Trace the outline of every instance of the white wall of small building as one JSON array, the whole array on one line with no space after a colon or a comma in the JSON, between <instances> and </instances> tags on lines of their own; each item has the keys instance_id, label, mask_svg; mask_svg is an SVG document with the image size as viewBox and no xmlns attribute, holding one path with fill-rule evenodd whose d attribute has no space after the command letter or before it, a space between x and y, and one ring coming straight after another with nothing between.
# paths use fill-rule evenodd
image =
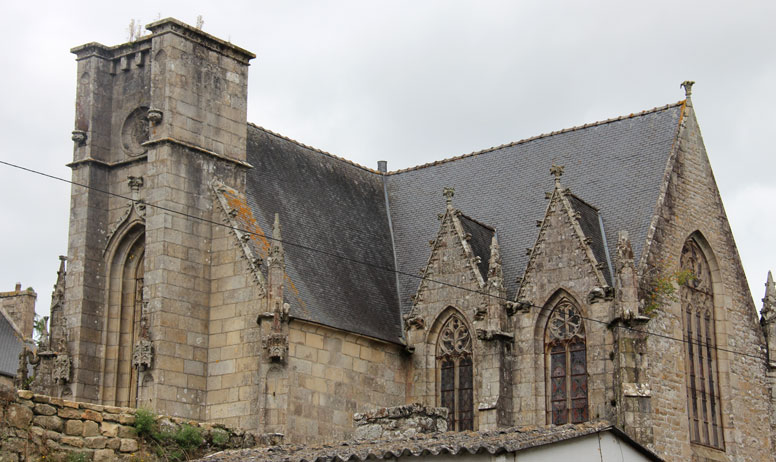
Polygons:
<instances>
[{"instance_id":1,"label":"white wall of small building","mask_svg":"<svg viewBox=\"0 0 776 462\"><path fill-rule=\"evenodd\" d=\"M553 461L566 462L644 462L652 460L645 455L637 451L629 444L623 441L611 432L600 433L523 450L518 452L493 455L488 453L476 454L464 454L454 455L448 454L420 456L422 457L405 456L397 458L395 462L541 462Z\"/></svg>"}]
</instances>

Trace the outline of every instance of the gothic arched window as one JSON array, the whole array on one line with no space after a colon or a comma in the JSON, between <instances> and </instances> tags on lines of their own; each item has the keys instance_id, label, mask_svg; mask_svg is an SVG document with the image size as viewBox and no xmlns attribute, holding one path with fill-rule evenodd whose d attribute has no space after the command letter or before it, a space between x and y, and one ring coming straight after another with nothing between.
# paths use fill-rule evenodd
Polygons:
<instances>
[{"instance_id":1,"label":"gothic arched window","mask_svg":"<svg viewBox=\"0 0 776 462\"><path fill-rule=\"evenodd\" d=\"M547 360L547 384L549 391L547 410L549 423L557 425L583 422L589 419L587 392L587 377L585 331L582 318L577 308L568 299L562 299L555 307L549 317L545 331L545 348Z\"/></svg>"},{"instance_id":2,"label":"gothic arched window","mask_svg":"<svg viewBox=\"0 0 776 462\"><path fill-rule=\"evenodd\" d=\"M724 445L722 430L720 397L716 353L714 314L714 302L712 288L711 274L708 263L699 245L694 239L690 237L685 244L681 252L680 266L682 271L690 270L693 274L680 289L684 336L688 413L691 442L722 449Z\"/></svg>"},{"instance_id":3,"label":"gothic arched window","mask_svg":"<svg viewBox=\"0 0 776 462\"><path fill-rule=\"evenodd\" d=\"M440 405L448 409L448 430L454 431L473 430L473 376L472 343L470 332L462 318L456 314L452 314L444 324L439 334L436 357L437 361Z\"/></svg>"}]
</instances>

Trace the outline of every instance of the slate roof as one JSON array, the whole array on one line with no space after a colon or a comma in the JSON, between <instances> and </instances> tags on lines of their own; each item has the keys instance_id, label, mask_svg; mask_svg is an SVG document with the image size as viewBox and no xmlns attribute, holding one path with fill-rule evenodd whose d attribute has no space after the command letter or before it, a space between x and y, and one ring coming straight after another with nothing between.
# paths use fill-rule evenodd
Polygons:
<instances>
[{"instance_id":1,"label":"slate roof","mask_svg":"<svg viewBox=\"0 0 776 462\"><path fill-rule=\"evenodd\" d=\"M579 223L582 230L587 238L591 239L590 245L594 255L598 263L604 265L602 272L609 285L613 286L611 270L611 264L605 244L605 238L606 234L602 228L598 210L574 195L571 194L567 196L574 210L579 213Z\"/></svg>"},{"instance_id":2,"label":"slate roof","mask_svg":"<svg viewBox=\"0 0 776 462\"><path fill-rule=\"evenodd\" d=\"M200 460L210 462L251 462L256 461L279 462L318 462L384 460L407 456L488 454L495 455L514 452L578 438L603 432L611 432L652 461L660 462L662 459L633 440L615 427L606 422L601 421L559 426L527 427L518 427L485 432L456 432L421 434L411 437L359 442L353 441L315 447L291 444L264 448L221 452L206 457Z\"/></svg>"},{"instance_id":3,"label":"slate roof","mask_svg":"<svg viewBox=\"0 0 776 462\"><path fill-rule=\"evenodd\" d=\"M469 223L486 223L498 233L506 288L510 299L516 295L516 278L523 275L528 259L526 249L532 247L537 236L536 220L543 218L546 206L545 193L553 189L553 179L548 170L553 163L566 166L562 182L578 197L582 223L594 243L594 252L600 263L606 263L604 241L605 235L610 255L614 255L617 231L628 230L637 262L640 257L684 107L684 102L557 132L418 167L382 174L252 125L248 127L247 161L255 167L248 174L247 197L259 226L269 235L275 211L280 213L289 281L286 290L291 316L401 344L401 314L407 313L419 284L418 270L424 267L429 257L428 241L435 238L439 224L436 215L445 211L444 186L456 189L453 206L470 217ZM484 264L479 269L486 272L489 252L479 249ZM602 217L606 236L596 224L598 214ZM485 247L485 236L479 236L481 247ZM394 250L399 274L395 273ZM612 280L607 267L604 273Z\"/></svg>"},{"instance_id":4,"label":"slate roof","mask_svg":"<svg viewBox=\"0 0 776 462\"><path fill-rule=\"evenodd\" d=\"M492 228L476 221L465 215L458 215L464 232L470 235L471 239L468 241L476 258L480 256L480 261L478 268L484 280L487 281L488 277L488 273L490 256L490 249L493 236L495 232Z\"/></svg>"},{"instance_id":5,"label":"slate roof","mask_svg":"<svg viewBox=\"0 0 776 462\"><path fill-rule=\"evenodd\" d=\"M14 328L7 318L4 312L0 311L0 375L4 375L10 377L15 377L19 364L19 355L25 345L21 338L21 334Z\"/></svg>"},{"instance_id":6,"label":"slate roof","mask_svg":"<svg viewBox=\"0 0 776 462\"><path fill-rule=\"evenodd\" d=\"M248 174L247 197L257 224L270 237L275 213L279 212L288 278L284 290L291 316L400 344L402 334L398 306L394 260L382 176L351 163L298 143L253 125L249 125L247 160L254 167Z\"/></svg>"},{"instance_id":7,"label":"slate roof","mask_svg":"<svg viewBox=\"0 0 776 462\"><path fill-rule=\"evenodd\" d=\"M632 240L635 257L638 261L656 205L669 155L678 131L683 101L641 113L546 135L481 152L390 174L386 177L388 188L399 271L413 273L423 266L430 250L425 243L436 235L438 224L435 216L444 210L443 187L455 188L454 206L475 219L495 228L498 236L508 297L513 298L517 289L516 278L524 273L528 258L525 249L533 247L538 231L536 220L543 219L546 207L545 192L553 191L554 181L548 170L553 163L565 166L562 184L601 212L605 228L613 237L607 238L610 254L614 255L617 231L627 230ZM399 278L402 309L406 314L411 307L410 296L417 290L419 279L401 274Z\"/></svg>"}]
</instances>

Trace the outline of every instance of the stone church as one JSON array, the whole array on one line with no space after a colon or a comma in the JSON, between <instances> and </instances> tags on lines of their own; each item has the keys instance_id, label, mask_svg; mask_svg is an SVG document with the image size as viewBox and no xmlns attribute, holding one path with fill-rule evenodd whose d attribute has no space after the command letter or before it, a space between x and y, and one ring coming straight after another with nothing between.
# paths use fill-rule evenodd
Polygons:
<instances>
[{"instance_id":1,"label":"stone church","mask_svg":"<svg viewBox=\"0 0 776 462\"><path fill-rule=\"evenodd\" d=\"M776 287L770 278L760 318L748 286L693 111L690 82L684 82L685 100L633 114L593 123L399 171L366 168L249 123L246 118L247 75L252 53L171 18L147 25L150 34L117 47L91 43L73 49L78 65L68 253L60 269L46 345L52 358L37 387L68 399L119 406L148 407L161 413L282 435L287 442L308 443L345 439L353 433L353 413L416 402L448 409L448 429L459 431L606 420L668 460L776 461Z\"/></svg>"}]
</instances>

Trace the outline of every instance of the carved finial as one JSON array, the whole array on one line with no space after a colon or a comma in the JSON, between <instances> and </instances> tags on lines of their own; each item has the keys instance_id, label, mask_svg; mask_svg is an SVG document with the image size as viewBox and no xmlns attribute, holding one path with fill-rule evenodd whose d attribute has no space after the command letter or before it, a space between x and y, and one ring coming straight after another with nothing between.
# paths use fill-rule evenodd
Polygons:
<instances>
[{"instance_id":1,"label":"carved finial","mask_svg":"<svg viewBox=\"0 0 776 462\"><path fill-rule=\"evenodd\" d=\"M693 86L695 82L694 81L686 80L680 84L680 87L683 87L685 91L685 95L687 99L691 99L692 90L692 86Z\"/></svg>"},{"instance_id":2,"label":"carved finial","mask_svg":"<svg viewBox=\"0 0 776 462\"><path fill-rule=\"evenodd\" d=\"M454 188L450 187L444 187L443 190L443 196L445 196L447 205L452 207L452 199L455 193L455 192Z\"/></svg>"},{"instance_id":3,"label":"carved finial","mask_svg":"<svg viewBox=\"0 0 776 462\"><path fill-rule=\"evenodd\" d=\"M503 281L503 274L500 250L496 234L494 234L491 241L491 249L490 258L488 264L488 278L491 284L500 286Z\"/></svg>"},{"instance_id":4,"label":"carved finial","mask_svg":"<svg viewBox=\"0 0 776 462\"><path fill-rule=\"evenodd\" d=\"M617 252L617 263L618 267L628 262L632 263L634 258L631 242L630 243L628 232L623 230L618 233Z\"/></svg>"},{"instance_id":5,"label":"carved finial","mask_svg":"<svg viewBox=\"0 0 776 462\"><path fill-rule=\"evenodd\" d=\"M282 266L284 259L284 251L282 243L281 227L280 223L279 214L275 212L275 216L273 225L272 240L270 254L270 258L267 263L271 264L280 263Z\"/></svg>"},{"instance_id":6,"label":"carved finial","mask_svg":"<svg viewBox=\"0 0 776 462\"><path fill-rule=\"evenodd\" d=\"M769 322L776 321L776 284L774 281L773 276L771 271L769 271L765 285L766 287L765 295L763 299L763 307L761 311L762 319L763 322Z\"/></svg>"},{"instance_id":7,"label":"carved finial","mask_svg":"<svg viewBox=\"0 0 776 462\"><path fill-rule=\"evenodd\" d=\"M564 166L560 166L556 165L553 163L550 169L550 173L555 177L555 182L556 186L560 187L560 178L563 174L564 170Z\"/></svg>"}]
</instances>

